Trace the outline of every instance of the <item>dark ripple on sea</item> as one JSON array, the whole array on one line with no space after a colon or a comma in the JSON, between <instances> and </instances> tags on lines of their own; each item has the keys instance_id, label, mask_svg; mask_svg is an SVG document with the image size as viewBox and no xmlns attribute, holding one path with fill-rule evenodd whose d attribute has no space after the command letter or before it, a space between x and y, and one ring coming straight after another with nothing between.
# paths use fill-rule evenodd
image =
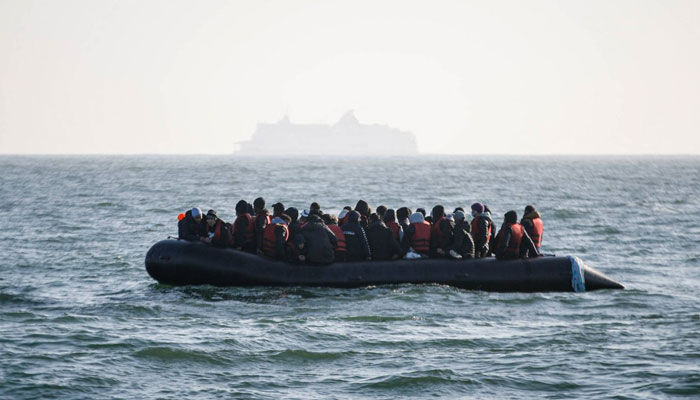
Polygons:
<instances>
[{"instance_id":1,"label":"dark ripple on sea","mask_svg":"<svg viewBox=\"0 0 700 400\"><path fill-rule=\"evenodd\" d=\"M509 398L697 398L700 394L700 279L696 276L700 258L700 159L687 157L569 158L536 158L440 157L423 159L345 160L237 160L230 157L0 157L0 203L6 207L0 233L5 252L0 264L0 398L246 398L250 399L405 398L427 397L496 399ZM547 252L576 255L628 286L626 290L583 293L495 293L471 292L439 285L399 285L353 289L260 287L256 288L172 287L153 282L144 271L143 257L152 243L176 232L175 215L193 205L215 209L229 221L237 199L260 196L304 209L314 199L333 212L362 198L375 205L425 207L440 203L451 209L480 199L490 205L498 222L509 208L521 212L525 204L534 203L543 213L546 226L544 245Z\"/></svg>"}]
</instances>

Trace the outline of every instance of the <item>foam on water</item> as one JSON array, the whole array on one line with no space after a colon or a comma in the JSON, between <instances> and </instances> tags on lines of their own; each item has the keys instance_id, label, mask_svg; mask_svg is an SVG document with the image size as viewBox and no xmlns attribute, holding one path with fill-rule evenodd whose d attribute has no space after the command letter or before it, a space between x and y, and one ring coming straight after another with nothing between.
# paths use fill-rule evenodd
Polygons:
<instances>
[{"instance_id":1,"label":"foam on water","mask_svg":"<svg viewBox=\"0 0 700 400\"><path fill-rule=\"evenodd\" d=\"M5 214L0 223L0 239L5 249L0 264L0 398L209 398L296 399L437 397L450 398L634 398L697 397L700 392L700 279L697 272L700 258L700 158L599 158L448 157L369 160L245 160L223 157L12 157L0 157L0 198ZM304 209L314 199L333 212L362 198L372 205L427 207L442 203L449 210L481 200L490 206L498 223L510 208L521 213L526 204L535 204L545 217L544 251L575 256L625 285L627 290L578 293L490 293L465 291L438 285L404 285L355 289L171 287L157 284L145 272L143 261L148 247L176 231L176 215L192 205L217 209L223 218L231 221L236 201L260 196Z\"/></svg>"}]
</instances>

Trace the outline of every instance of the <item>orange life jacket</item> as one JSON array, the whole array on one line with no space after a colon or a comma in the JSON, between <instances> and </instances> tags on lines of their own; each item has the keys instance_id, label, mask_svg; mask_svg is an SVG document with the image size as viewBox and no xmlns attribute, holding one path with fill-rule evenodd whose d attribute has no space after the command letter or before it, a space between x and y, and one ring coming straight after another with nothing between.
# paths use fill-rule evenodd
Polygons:
<instances>
[{"instance_id":1,"label":"orange life jacket","mask_svg":"<svg viewBox=\"0 0 700 400\"><path fill-rule=\"evenodd\" d=\"M440 228L440 226L443 220L447 220L444 216L442 217L436 221L434 223L431 227L431 241L438 244L443 242L445 238L445 234L444 233Z\"/></svg>"},{"instance_id":2,"label":"orange life jacket","mask_svg":"<svg viewBox=\"0 0 700 400\"><path fill-rule=\"evenodd\" d=\"M385 225L392 231L394 238L398 241L400 241L400 226L397 222L393 221L388 221L390 222L385 222Z\"/></svg>"},{"instance_id":3,"label":"orange life jacket","mask_svg":"<svg viewBox=\"0 0 700 400\"><path fill-rule=\"evenodd\" d=\"M274 257L276 252L276 240L277 240L275 232L277 227L282 227L284 231L285 237L284 235L285 244L289 237L289 229L286 224L278 223L273 224L268 224L263 232L263 237L262 250L264 254L270 257Z\"/></svg>"},{"instance_id":4,"label":"orange life jacket","mask_svg":"<svg viewBox=\"0 0 700 400\"><path fill-rule=\"evenodd\" d=\"M237 244L243 247L247 245L255 243L255 225L253 219L249 213L242 214L244 215L239 215L236 219L234 223L234 230L233 228L234 236L238 231L238 221L242 218L247 219L248 223L245 234L245 242L242 244Z\"/></svg>"},{"instance_id":5,"label":"orange life jacket","mask_svg":"<svg viewBox=\"0 0 700 400\"><path fill-rule=\"evenodd\" d=\"M410 240L411 245L417 253L425 253L429 252L431 229L430 223L424 221L419 223L412 223L411 226L414 226L415 230L414 234Z\"/></svg>"},{"instance_id":6,"label":"orange life jacket","mask_svg":"<svg viewBox=\"0 0 700 400\"><path fill-rule=\"evenodd\" d=\"M525 232L525 230L523 226L517 223L513 224L506 224L499 233L498 242L500 247L500 245L505 229L510 229L511 233L510 239L504 251L506 257L511 258L518 258L520 255L520 248Z\"/></svg>"},{"instance_id":7,"label":"orange life jacket","mask_svg":"<svg viewBox=\"0 0 700 400\"><path fill-rule=\"evenodd\" d=\"M528 233L534 244L536 248L540 249L542 239L543 229L543 224L541 218L534 218L530 221L532 221L532 228L528 232Z\"/></svg>"},{"instance_id":8,"label":"orange life jacket","mask_svg":"<svg viewBox=\"0 0 700 400\"><path fill-rule=\"evenodd\" d=\"M335 250L338 253L345 253L347 250L346 241L345 236L342 230L338 225L333 224L327 226L335 235L337 239L337 246Z\"/></svg>"},{"instance_id":9,"label":"orange life jacket","mask_svg":"<svg viewBox=\"0 0 700 400\"><path fill-rule=\"evenodd\" d=\"M471 222L471 229L472 237L476 239L478 237L479 233L478 222L482 217L480 216L476 216ZM486 237L486 243L484 244L489 244L492 233L492 224L488 224L488 229Z\"/></svg>"}]
</instances>

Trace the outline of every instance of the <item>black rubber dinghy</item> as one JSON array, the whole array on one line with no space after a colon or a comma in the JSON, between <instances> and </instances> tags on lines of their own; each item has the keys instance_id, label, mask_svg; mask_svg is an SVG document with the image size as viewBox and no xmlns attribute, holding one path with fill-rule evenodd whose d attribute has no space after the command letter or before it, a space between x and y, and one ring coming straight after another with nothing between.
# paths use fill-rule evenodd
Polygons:
<instances>
[{"instance_id":1,"label":"black rubber dinghy","mask_svg":"<svg viewBox=\"0 0 700 400\"><path fill-rule=\"evenodd\" d=\"M458 260L446 259L425 259L385 261L345 262L321 266L297 265L230 249L219 249L205 244L170 239L157 242L147 253L145 263L148 274L160 283L176 285L253 286L306 286L347 288L391 284L443 284L465 289L504 292L586 291L602 289L623 289L622 285L583 263L577 257L547 257L502 261L492 258Z\"/></svg>"}]
</instances>

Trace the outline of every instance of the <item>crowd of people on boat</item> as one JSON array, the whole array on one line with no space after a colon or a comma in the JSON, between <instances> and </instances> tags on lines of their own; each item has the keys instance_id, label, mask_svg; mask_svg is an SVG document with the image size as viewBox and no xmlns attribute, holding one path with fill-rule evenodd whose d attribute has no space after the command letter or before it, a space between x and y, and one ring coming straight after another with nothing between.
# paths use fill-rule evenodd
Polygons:
<instances>
[{"instance_id":1,"label":"crowd of people on boat","mask_svg":"<svg viewBox=\"0 0 700 400\"><path fill-rule=\"evenodd\" d=\"M301 212L295 207L286 208L282 203L273 203L271 216L263 197L257 197L252 204L240 199L235 208L236 217L233 223L224 222L213 209L204 214L197 206L178 216L178 237L183 240L206 243L217 247L234 249L296 263L320 265L346 261L389 260L404 258L441 258L464 259L494 256L499 259L514 259L540 256L543 227L541 216L534 206L528 204L519 223L516 210L505 213L503 222L497 234L488 206L478 202L470 206L471 222L463 208L458 207L448 214L442 205L436 205L428 216L422 207L414 212L406 207L390 209L380 204L374 211L365 200L359 200L354 208L347 206L337 215L323 212L320 205L315 202Z\"/></svg>"}]
</instances>

